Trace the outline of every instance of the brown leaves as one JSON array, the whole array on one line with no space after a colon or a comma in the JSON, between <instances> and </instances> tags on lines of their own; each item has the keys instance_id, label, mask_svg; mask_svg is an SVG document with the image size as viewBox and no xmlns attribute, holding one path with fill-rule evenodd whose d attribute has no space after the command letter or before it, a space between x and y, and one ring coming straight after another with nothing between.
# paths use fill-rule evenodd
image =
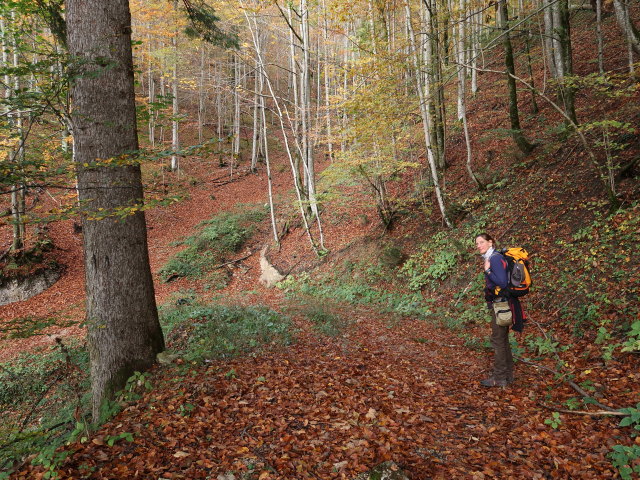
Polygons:
<instances>
[{"instance_id":1,"label":"brown leaves","mask_svg":"<svg viewBox=\"0 0 640 480\"><path fill-rule=\"evenodd\" d=\"M161 372L155 389L138 405L109 425L73 456L66 473L76 475L81 464L92 464L103 477L127 476L175 478L203 478L235 472L238 479L243 473L254 479L348 479L388 459L396 462L414 478L547 478L610 478L606 456L609 448L588 439L607 436L612 420L564 418L558 432L543 423L548 413L537 408L527 395L534 390L545 392L545 378L521 366L519 386L509 389L481 389L476 382L487 359L484 353L454 352L438 345L450 344L447 334L421 322L406 322L398 332L386 329L382 323L372 320L358 325L357 344L339 347L343 353L336 355L336 342L308 337L284 351L267 353L258 358L240 358L197 369L194 375L177 376L171 366ZM105 448L105 435L115 435L117 430L135 432L133 443L123 442ZM412 352L398 348L416 335L435 339L430 345L411 343ZM226 375L232 368L237 374L232 379ZM184 407L187 403L195 406L188 412ZM589 467L581 467L587 458Z\"/></svg>"}]
</instances>

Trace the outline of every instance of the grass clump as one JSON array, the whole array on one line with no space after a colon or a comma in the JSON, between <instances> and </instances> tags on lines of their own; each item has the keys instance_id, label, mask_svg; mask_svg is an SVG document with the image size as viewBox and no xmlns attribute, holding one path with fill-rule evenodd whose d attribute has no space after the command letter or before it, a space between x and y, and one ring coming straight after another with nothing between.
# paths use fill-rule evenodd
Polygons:
<instances>
[{"instance_id":1,"label":"grass clump","mask_svg":"<svg viewBox=\"0 0 640 480\"><path fill-rule=\"evenodd\" d=\"M225 212L199 224L201 230L196 234L180 242L187 247L170 259L159 271L160 277L166 282L178 277L188 277L199 278L207 274L216 287L223 287L226 283L226 276L221 272L213 272L212 269L217 265L224 263L225 256L238 251L253 233L256 224L266 216L266 210L261 207L249 207L245 206L234 212Z\"/></svg>"},{"instance_id":2,"label":"grass clump","mask_svg":"<svg viewBox=\"0 0 640 480\"><path fill-rule=\"evenodd\" d=\"M425 319L432 313L429 306L430 300L424 299L420 293L404 294L382 290L361 281L344 282L337 284L332 282L330 278L319 277L313 280L307 273L295 277L291 275L277 285L284 290L287 294L296 296L302 294L320 298L328 298L340 302L365 305L374 305L382 312Z\"/></svg>"},{"instance_id":3,"label":"grass clump","mask_svg":"<svg viewBox=\"0 0 640 480\"><path fill-rule=\"evenodd\" d=\"M200 304L196 299L191 298L178 305L161 308L161 321L166 331L168 342L172 349L182 352L187 360L200 361L207 359L233 356L258 350L269 345L286 345L292 343L292 325L290 320L281 314L265 307L257 306L248 307Z\"/></svg>"},{"instance_id":4,"label":"grass clump","mask_svg":"<svg viewBox=\"0 0 640 480\"><path fill-rule=\"evenodd\" d=\"M306 307L303 313L312 323L315 330L324 335L334 337L342 333L345 328L349 325L349 322L340 316L328 311L319 304L313 304Z\"/></svg>"}]
</instances>

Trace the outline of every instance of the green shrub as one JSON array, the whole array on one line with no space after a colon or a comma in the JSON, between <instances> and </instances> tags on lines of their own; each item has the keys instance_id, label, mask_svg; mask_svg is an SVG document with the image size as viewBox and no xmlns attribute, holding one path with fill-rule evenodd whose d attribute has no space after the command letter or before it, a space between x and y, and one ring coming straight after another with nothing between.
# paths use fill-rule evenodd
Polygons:
<instances>
[{"instance_id":1,"label":"green shrub","mask_svg":"<svg viewBox=\"0 0 640 480\"><path fill-rule=\"evenodd\" d=\"M613 446L609 456L612 460L612 465L618 469L621 478L625 480L630 480L635 477L634 475L640 474L640 445L636 444L631 446L621 445L617 445ZM634 407L624 408L620 410L628 415L619 422L621 427L632 427L631 436L634 438L640 435L640 402Z\"/></svg>"},{"instance_id":2,"label":"green shrub","mask_svg":"<svg viewBox=\"0 0 640 480\"><path fill-rule=\"evenodd\" d=\"M226 285L226 275L220 271L211 272L215 266L224 263L225 256L238 251L254 231L255 225L265 217L266 212L263 207L238 207L237 212L225 212L209 220L200 223L201 231L197 234L187 238L180 243L188 247L174 256L160 269L159 274L164 282L176 277L186 277L199 278L207 274L217 288Z\"/></svg>"},{"instance_id":3,"label":"green shrub","mask_svg":"<svg viewBox=\"0 0 640 480\"><path fill-rule=\"evenodd\" d=\"M417 291L426 287L437 288L441 282L453 275L460 275L459 266L462 261L470 261L467 245L471 246L471 240L474 234L485 225L485 221L478 221L464 226L457 233L452 231L442 231L434 235L413 254L409 257L400 270L400 274L406 279L411 290Z\"/></svg>"}]
</instances>

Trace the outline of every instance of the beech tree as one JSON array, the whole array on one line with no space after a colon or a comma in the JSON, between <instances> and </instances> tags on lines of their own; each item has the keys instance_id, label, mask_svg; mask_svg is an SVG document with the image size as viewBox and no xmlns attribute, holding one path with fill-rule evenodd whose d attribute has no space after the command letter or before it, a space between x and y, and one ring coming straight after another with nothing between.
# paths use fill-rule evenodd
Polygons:
<instances>
[{"instance_id":1,"label":"beech tree","mask_svg":"<svg viewBox=\"0 0 640 480\"><path fill-rule=\"evenodd\" d=\"M521 151L526 154L531 152L534 147L525 137L521 129L517 99L517 89L515 75L515 65L512 45L508 25L508 10L506 0L500 0L498 4L498 13L497 18L498 22L498 26L502 31L502 41L505 53L505 62L509 95L509 115L511 126L512 136L516 144Z\"/></svg>"},{"instance_id":2,"label":"beech tree","mask_svg":"<svg viewBox=\"0 0 640 480\"><path fill-rule=\"evenodd\" d=\"M627 39L629 50L629 63L630 71L634 72L633 52L640 56L640 33L631 18L628 6L629 6L630 2L629 0L613 0L614 9L617 20Z\"/></svg>"},{"instance_id":3,"label":"beech tree","mask_svg":"<svg viewBox=\"0 0 640 480\"><path fill-rule=\"evenodd\" d=\"M134 91L134 75L131 47L131 21L128 0L66 0L67 42L76 74L71 87L73 100L72 131L74 139L74 159L77 169L79 198L84 212L82 216L84 256L86 272L86 312L91 368L94 419L98 419L102 403L125 384L127 379L136 371L146 370L155 362L156 354L164 350L164 339L159 323L148 256L145 214L140 208L143 197L140 168L134 157L138 145Z\"/></svg>"}]
</instances>

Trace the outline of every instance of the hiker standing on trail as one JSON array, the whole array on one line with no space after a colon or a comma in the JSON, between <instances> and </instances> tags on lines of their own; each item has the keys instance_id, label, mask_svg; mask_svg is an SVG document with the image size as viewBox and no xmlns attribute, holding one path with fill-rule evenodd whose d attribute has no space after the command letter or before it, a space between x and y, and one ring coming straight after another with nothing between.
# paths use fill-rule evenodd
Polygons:
<instances>
[{"instance_id":1,"label":"hiker standing on trail","mask_svg":"<svg viewBox=\"0 0 640 480\"><path fill-rule=\"evenodd\" d=\"M504 387L513 382L513 359L509 339L509 331L511 327L516 331L522 331L524 316L520 303L517 298L509 298L505 299L496 294L497 290L507 291L508 280L507 263L503 255L496 251L496 245L494 239L485 232L476 237L475 241L477 249L484 259L484 270L486 285L484 290L488 308L491 314L491 343L494 350L494 366L492 375L480 382L482 386L491 387L499 386ZM497 318L494 301L503 300L508 318L512 318L512 313L516 321L511 325L511 321L505 326L500 326Z\"/></svg>"}]
</instances>

